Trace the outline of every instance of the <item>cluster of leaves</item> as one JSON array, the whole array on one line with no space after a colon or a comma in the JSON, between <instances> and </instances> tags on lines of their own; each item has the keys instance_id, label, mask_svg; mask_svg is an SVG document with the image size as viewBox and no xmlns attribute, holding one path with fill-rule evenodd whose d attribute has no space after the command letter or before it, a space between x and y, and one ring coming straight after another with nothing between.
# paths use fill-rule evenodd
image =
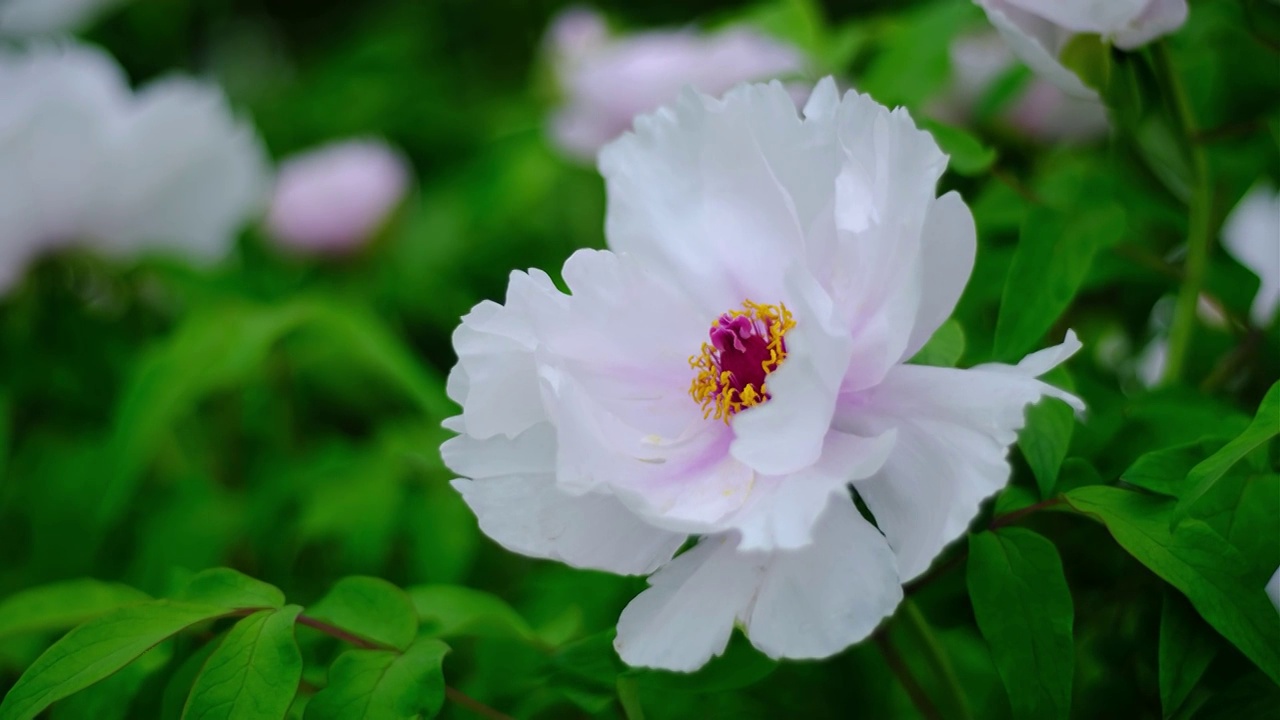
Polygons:
<instances>
[{"instance_id":1,"label":"cluster of leaves","mask_svg":"<svg viewBox=\"0 0 1280 720\"><path fill-rule=\"evenodd\" d=\"M772 662L736 636L725 655L691 676L624 668L612 648L612 625L643 582L512 556L481 537L438 457L452 328L475 301L500 297L511 268L557 268L574 248L602 246L603 190L595 173L560 159L544 140L548 93L532 28L544 27L554 3L508 3L482 14L467 3L134 2L90 31L141 80L180 65L215 74L252 116L277 155L349 133L381 133L405 149L419 171L419 188L372 246L350 259L307 261L280 255L251 229L234 264L200 273L157 257L129 269L70 254L48 259L0 307L0 692L0 718L418 717L436 714L532 717L847 717L852 706L871 718L1264 717L1280 699L1280 617L1262 590L1280 563L1280 326L1256 327L1247 320L1258 278L1211 242L1203 267L1193 268L1183 247L1197 231L1212 240L1229 210L1257 178L1280 179L1280 9L1266 0L1193 0L1187 27L1152 48L1125 55L1086 39L1071 49L1071 62L1106 98L1115 130L1104 145L1053 149L1028 141L998 119L1028 73L1011 69L966 128L922 119L952 158L942 190L958 189L973 209L980 233L977 266L958 308L915 361L951 367L1014 360L1076 328L1087 349L1049 380L1079 393L1089 408L1083 419L1055 399L1031 408L1012 459L1013 480L920 580L873 638L824 663ZM825 71L921 119L948 81L950 41L986 24L969 0L853 4L824 13L815 1L783 0L747 7L669 1L612 5L620 22L682 24L696 11L710 25L747 22L805 48ZM1135 373L1138 351L1161 332L1151 309L1191 285L1224 313L1221 325L1193 324L1169 383L1149 390Z\"/></svg>"}]
</instances>

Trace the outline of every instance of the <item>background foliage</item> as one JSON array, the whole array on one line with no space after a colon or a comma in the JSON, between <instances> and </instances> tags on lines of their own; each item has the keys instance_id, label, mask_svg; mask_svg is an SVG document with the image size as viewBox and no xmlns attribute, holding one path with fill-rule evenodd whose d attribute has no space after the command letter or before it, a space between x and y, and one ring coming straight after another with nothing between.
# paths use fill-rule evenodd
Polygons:
<instances>
[{"instance_id":1,"label":"background foliage","mask_svg":"<svg viewBox=\"0 0 1280 720\"><path fill-rule=\"evenodd\" d=\"M971 128L933 126L953 162L941 189L958 189L974 209L981 239L976 269L957 312L919 360L944 365L1015 359L1076 327L1087 349L1056 377L1089 404L1082 423L1055 400L1032 409L1013 456L1014 479L975 522L969 538L950 547L874 637L823 663L773 663L736 636L726 655L692 676L623 668L611 648L613 623L643 582L510 555L480 535L439 458L452 327L477 300L501 297L511 268L556 269L576 247L603 247L603 184L593 170L566 161L547 145L544 122L556 90L538 43L559 2L216 0L136 0L93 27L87 37L114 52L137 83L176 68L213 75L254 119L274 156L352 134L381 134L406 151L419 178L412 196L373 245L352 259L307 261L277 253L251 228L235 260L207 273L158 257L127 267L72 253L46 259L0 307L0 657L1 718L125 718L604 717L628 718L921 716L953 718L1262 717L1280 702L1280 620L1262 589L1280 562L1280 331L1248 324L1257 277L1214 247L1205 289L1227 312L1225 327L1197 327L1178 380L1150 390L1136 378L1134 354L1152 338L1151 309L1183 282L1189 201L1200 196L1215 227L1258 177L1280 180L1280 6L1266 0L1195 1L1187 27L1156 46L1131 55L1084 47L1078 65L1105 93L1116 127L1109 141L1072 149L1034 144L982 116ZM820 67L884 102L919 110L947 84L950 40L985 21L969 2L621 2L600 3L622 27L746 21L809 50ZM1174 104L1184 92L1193 124Z\"/></svg>"}]
</instances>

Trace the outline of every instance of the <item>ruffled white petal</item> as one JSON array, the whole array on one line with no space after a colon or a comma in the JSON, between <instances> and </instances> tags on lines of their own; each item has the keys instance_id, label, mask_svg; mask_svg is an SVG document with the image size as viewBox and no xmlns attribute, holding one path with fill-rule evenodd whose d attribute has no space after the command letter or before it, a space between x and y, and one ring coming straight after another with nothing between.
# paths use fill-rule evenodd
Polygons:
<instances>
[{"instance_id":1,"label":"ruffled white petal","mask_svg":"<svg viewBox=\"0 0 1280 720\"><path fill-rule=\"evenodd\" d=\"M923 269L922 298L907 347L902 357L909 360L929 340L937 329L951 314L962 293L972 271L976 253L976 231L972 214L957 192L950 192L940 198L930 206L922 236L922 259Z\"/></svg>"},{"instance_id":2,"label":"ruffled white petal","mask_svg":"<svg viewBox=\"0 0 1280 720\"><path fill-rule=\"evenodd\" d=\"M868 635L882 619L892 613L902 596L892 555L882 536L858 512L847 495L830 504L815 528L815 543L795 551L745 552L737 549L734 535L710 536L663 568L650 579L651 587L631 602L620 617L615 647L627 664L681 671L695 670L726 647L735 619L744 625L750 641L763 652L775 658L820 658L830 656Z\"/></svg>"},{"instance_id":3,"label":"ruffled white petal","mask_svg":"<svg viewBox=\"0 0 1280 720\"><path fill-rule=\"evenodd\" d=\"M512 439L501 436L480 440L464 435L448 440L440 450L447 466L468 478L453 482L477 517L483 532L510 550L532 556L559 560L574 566L626 574L648 574L671 558L685 540L685 535L658 530L627 509L615 498L601 492L572 497L557 488L554 477L555 431L548 423L537 424Z\"/></svg>"},{"instance_id":4,"label":"ruffled white petal","mask_svg":"<svg viewBox=\"0 0 1280 720\"><path fill-rule=\"evenodd\" d=\"M542 404L539 376L533 355L537 345L537 339L529 320L529 311L538 304L560 302L559 293L548 276L540 271L528 273L512 272L506 305L486 301L477 305L454 332L453 344L460 360L450 374L446 387L449 397L462 406L462 424L467 434L482 439L501 434L512 438L547 416Z\"/></svg>"},{"instance_id":5,"label":"ruffled white petal","mask_svg":"<svg viewBox=\"0 0 1280 720\"><path fill-rule=\"evenodd\" d=\"M749 638L758 649L773 658L826 658L867 637L883 619L891 615L903 596L893 555L881 534L859 514L852 501L846 496L832 502L815 528L813 544L797 550L772 553L750 613L745 622Z\"/></svg>"},{"instance_id":6,"label":"ruffled white petal","mask_svg":"<svg viewBox=\"0 0 1280 720\"><path fill-rule=\"evenodd\" d=\"M989 364L966 370L907 365L896 367L882 384L841 406L835 425L866 434L892 427L898 431L895 449L880 473L854 483L895 552L904 582L922 573L946 545L964 532L983 500L1004 486L1010 474L1007 454L1025 420L1024 407L1046 396L1061 398L1081 410L1080 400L1035 378L1076 352L1080 344L1071 333L1061 345L1030 355L1016 366Z\"/></svg>"},{"instance_id":7,"label":"ruffled white petal","mask_svg":"<svg viewBox=\"0 0 1280 720\"><path fill-rule=\"evenodd\" d=\"M1259 326L1268 326L1280 304L1280 194L1267 186L1259 185L1250 191L1231 213L1223 227L1222 236L1224 245L1233 256L1260 278L1260 286L1251 308L1251 319Z\"/></svg>"},{"instance_id":8,"label":"ruffled white petal","mask_svg":"<svg viewBox=\"0 0 1280 720\"><path fill-rule=\"evenodd\" d=\"M605 228L612 250L632 255L696 296L709 324L721 313L739 307L745 298L768 304L786 300L783 275L794 258L803 256L809 216L828 204L836 163L819 139L825 134L827 147L835 138L819 131L819 123L802 123L791 97L780 84L739 86L719 100L687 91L673 106L636 119L635 132L624 135L601 151L599 164L610 196ZM799 208L791 191L795 185L817 189L803 194L804 206Z\"/></svg>"}]
</instances>

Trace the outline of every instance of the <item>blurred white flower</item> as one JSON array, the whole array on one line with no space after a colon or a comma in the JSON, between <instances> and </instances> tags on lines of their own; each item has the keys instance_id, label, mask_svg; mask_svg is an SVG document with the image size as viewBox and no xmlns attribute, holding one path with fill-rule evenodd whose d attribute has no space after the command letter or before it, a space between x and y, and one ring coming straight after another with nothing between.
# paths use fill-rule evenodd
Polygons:
<instances>
[{"instance_id":1,"label":"blurred white flower","mask_svg":"<svg viewBox=\"0 0 1280 720\"><path fill-rule=\"evenodd\" d=\"M1280 567L1277 570L1268 583L1266 589L1268 595L1278 612L1280 612Z\"/></svg>"},{"instance_id":2,"label":"blurred white flower","mask_svg":"<svg viewBox=\"0 0 1280 720\"><path fill-rule=\"evenodd\" d=\"M602 146L632 127L633 118L673 101L685 85L711 95L719 95L740 82L778 78L803 71L807 61L798 49L745 28L730 29L706 36L691 30L657 31L612 38L603 18L593 11L577 7L558 16L547 34L558 80L567 101L551 120L551 137L562 150L583 160L593 160Z\"/></svg>"},{"instance_id":3,"label":"blurred white flower","mask_svg":"<svg viewBox=\"0 0 1280 720\"><path fill-rule=\"evenodd\" d=\"M0 36L18 36L49 35L76 32L84 27L114 6L122 4L125 0L0 0Z\"/></svg>"},{"instance_id":4,"label":"blurred white flower","mask_svg":"<svg viewBox=\"0 0 1280 720\"><path fill-rule=\"evenodd\" d=\"M184 78L162 79L133 94L120 68L105 53L81 44L38 45L25 51L0 52L0 194L0 293L9 288L33 257L46 250L76 243L116 256L154 248L171 249L198 260L214 260L228 252L238 228L262 205L268 172L263 149L251 127L235 119L217 87Z\"/></svg>"},{"instance_id":5,"label":"blurred white flower","mask_svg":"<svg viewBox=\"0 0 1280 720\"><path fill-rule=\"evenodd\" d=\"M314 252L344 252L358 248L378 230L403 197L410 177L408 165L399 153L379 140L349 140L332 144L289 158L280 165L274 194L267 220L268 231L281 244L295 249Z\"/></svg>"},{"instance_id":6,"label":"blurred white flower","mask_svg":"<svg viewBox=\"0 0 1280 720\"><path fill-rule=\"evenodd\" d=\"M759 649L773 657L826 657L867 636L902 598L901 584L923 572L943 547L963 533L983 500L1008 482L1007 450L1024 420L1023 407L1046 395L1079 401L1035 379L1079 349L1075 336L1016 365L990 364L965 370L904 364L949 316L973 268L976 240L972 215L957 193L934 197L947 158L903 109L892 112L856 92L841 97L830 77L817 85L801 116L781 84L739 86L721 100L686 90L675 105L646 116L599 155L608 190L607 251L578 251L563 266L566 296L543 271L513 272L505 304L479 303L453 335L459 360L447 389L463 410L445 424L459 434L441 448L447 464L466 479L454 481L486 533L512 551L617 573L657 573L621 616L615 647L629 664L691 671L723 651L736 622ZM854 506L850 482L876 519L878 530ZM690 535L704 536L695 548L675 556Z\"/></svg>"},{"instance_id":7,"label":"blurred white flower","mask_svg":"<svg viewBox=\"0 0 1280 720\"><path fill-rule=\"evenodd\" d=\"M1175 31L1186 21L1188 10L1186 0L973 0L981 7L1016 55L1034 71L1069 94L1083 98L1096 99L1096 92L1088 87L1059 61L1060 53L1072 39L1081 34L1096 34L1120 48L1128 50L1141 46L1158 37Z\"/></svg>"},{"instance_id":8,"label":"blurred white flower","mask_svg":"<svg viewBox=\"0 0 1280 720\"><path fill-rule=\"evenodd\" d=\"M1259 326L1268 326L1280 305L1280 193L1267 185L1257 185L1242 199L1226 220L1222 233L1224 247L1242 264L1259 277L1260 285L1251 308L1251 319Z\"/></svg>"},{"instance_id":9,"label":"blurred white flower","mask_svg":"<svg viewBox=\"0 0 1280 720\"><path fill-rule=\"evenodd\" d=\"M1048 142L1086 142L1106 136L1109 126L1105 106L1098 101L1071 96L1042 77L1033 76L1019 93L1001 112L999 117L1002 122L1030 138ZM974 119L975 108L991 89L993 83L1009 72L1017 60L997 33L963 35L954 41L950 49L952 77L948 90L932 104L930 112L941 120L955 124L970 124Z\"/></svg>"}]
</instances>

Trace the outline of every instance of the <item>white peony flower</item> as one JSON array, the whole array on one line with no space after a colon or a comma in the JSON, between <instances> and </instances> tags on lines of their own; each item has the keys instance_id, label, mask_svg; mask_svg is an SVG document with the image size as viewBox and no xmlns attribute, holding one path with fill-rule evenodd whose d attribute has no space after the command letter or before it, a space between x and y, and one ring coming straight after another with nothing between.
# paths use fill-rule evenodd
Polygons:
<instances>
[{"instance_id":1,"label":"white peony flower","mask_svg":"<svg viewBox=\"0 0 1280 720\"><path fill-rule=\"evenodd\" d=\"M17 36L50 35L79 31L114 6L122 4L125 0L0 0L0 36Z\"/></svg>"},{"instance_id":2,"label":"white peony flower","mask_svg":"<svg viewBox=\"0 0 1280 720\"><path fill-rule=\"evenodd\" d=\"M228 251L238 228L261 206L268 171L262 146L251 128L235 119L219 89L182 77L159 80L135 94L111 57L86 45L38 45L27 51L0 52L0 170L0 293L18 279L31 258L47 250L76 242L116 256L154 248L173 249L199 260L217 259Z\"/></svg>"},{"instance_id":3,"label":"white peony flower","mask_svg":"<svg viewBox=\"0 0 1280 720\"><path fill-rule=\"evenodd\" d=\"M287 159L279 168L275 190L267 218L267 229L280 244L299 250L315 252L344 252L356 249L378 230L403 197L410 178L408 164L399 153L379 140L349 140L328 145Z\"/></svg>"},{"instance_id":4,"label":"white peony flower","mask_svg":"<svg viewBox=\"0 0 1280 720\"><path fill-rule=\"evenodd\" d=\"M566 153L585 160L593 160L601 147L631 128L633 118L673 101L685 85L712 95L719 95L740 82L771 79L801 72L806 64L803 54L795 48L747 29L731 29L705 36L690 30L645 32L622 38L610 38L604 20L592 10L577 8L563 13L553 23L547 35L559 83L566 96L566 103L551 120L551 139Z\"/></svg>"},{"instance_id":5,"label":"white peony flower","mask_svg":"<svg viewBox=\"0 0 1280 720\"><path fill-rule=\"evenodd\" d=\"M1125 50L1137 48L1158 37L1175 31L1186 21L1188 10L1186 0L973 0L981 7L1016 55L1033 70L1069 94L1079 97L1094 99L1096 94L1058 60L1061 52L1072 39L1081 34L1095 34Z\"/></svg>"},{"instance_id":6,"label":"white peony flower","mask_svg":"<svg viewBox=\"0 0 1280 720\"><path fill-rule=\"evenodd\" d=\"M1029 138L1047 142L1089 142L1105 136L1109 128L1106 107L1096 100L1071 96L1040 76L1034 76L999 115L999 121ZM931 113L943 121L958 124L972 123L975 108L991 89L993 84L1013 68L1016 59L1006 44L995 32L965 35L955 39L950 49L952 80L946 92L936 99L930 108Z\"/></svg>"},{"instance_id":7,"label":"white peony flower","mask_svg":"<svg viewBox=\"0 0 1280 720\"><path fill-rule=\"evenodd\" d=\"M1280 193L1267 185L1257 185L1242 199L1227 219L1223 227L1222 236L1224 247L1242 264L1257 275L1261 283L1251 309L1251 319L1259 326L1269 326L1280 304Z\"/></svg>"},{"instance_id":8,"label":"white peony flower","mask_svg":"<svg viewBox=\"0 0 1280 720\"><path fill-rule=\"evenodd\" d=\"M512 551L618 573L657 573L620 618L615 647L629 664L691 671L723 651L736 622L759 649L773 657L827 657L866 636L901 601L902 583L922 573L945 545L964 533L983 500L1008 482L1007 453L1028 405L1046 394L1080 402L1036 379L1080 347L1074 336L1015 365L990 364L964 370L905 364L950 314L975 262L975 227L970 212L957 193L934 197L947 158L903 109L891 112L862 94L840 95L830 77L818 85L800 117L782 84L738 86L721 100L689 91L604 149L599 161L608 189L607 251L578 251L563 266L564 295L544 272L513 273L505 304L482 302L453 335L460 361L449 376L448 391L463 411L445 424L459 434L441 448L446 463L466 479L454 481L486 533ZM860 514L849 491L850 483L877 520L874 526ZM703 536L695 547L676 556L690 535Z\"/></svg>"}]
</instances>

